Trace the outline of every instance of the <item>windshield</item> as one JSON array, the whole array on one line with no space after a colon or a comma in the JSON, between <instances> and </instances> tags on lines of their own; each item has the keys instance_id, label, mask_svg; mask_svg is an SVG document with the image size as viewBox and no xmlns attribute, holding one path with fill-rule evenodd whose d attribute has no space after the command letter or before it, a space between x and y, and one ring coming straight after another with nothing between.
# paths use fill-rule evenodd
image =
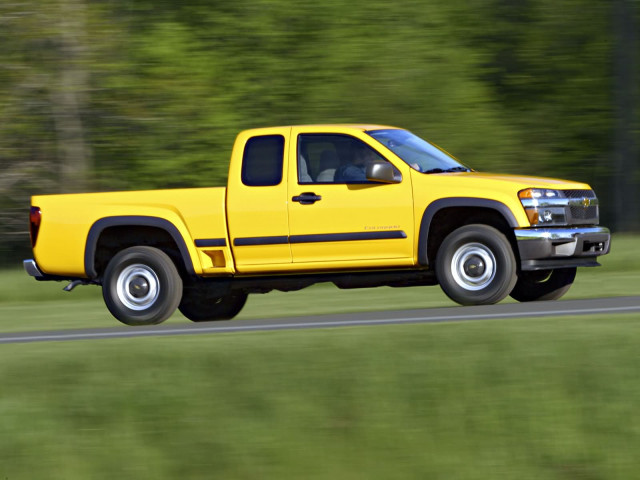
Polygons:
<instances>
[{"instance_id":1,"label":"windshield","mask_svg":"<svg viewBox=\"0 0 640 480\"><path fill-rule=\"evenodd\" d=\"M368 134L393 152L405 162L413 168L424 173L440 173L449 172L470 171L470 169L460 163L454 158L444 151L406 130L392 129L385 129L383 130L375 130L367 132Z\"/></svg>"}]
</instances>

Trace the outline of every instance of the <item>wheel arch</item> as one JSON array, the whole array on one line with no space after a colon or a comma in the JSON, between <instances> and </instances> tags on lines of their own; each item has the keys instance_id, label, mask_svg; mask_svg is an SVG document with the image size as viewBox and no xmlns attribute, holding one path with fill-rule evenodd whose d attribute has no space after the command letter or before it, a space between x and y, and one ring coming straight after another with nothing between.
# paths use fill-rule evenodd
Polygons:
<instances>
[{"instance_id":1,"label":"wheel arch","mask_svg":"<svg viewBox=\"0 0 640 480\"><path fill-rule=\"evenodd\" d=\"M423 214L419 229L418 248L418 264L428 266L433 263L438 246L447 235L457 228L472 223L485 223L495 227L507 235L519 264L518 252L513 231L518 225L516 218L507 205L498 201L489 199L468 197L451 197L437 200L428 205Z\"/></svg>"},{"instance_id":2,"label":"wheel arch","mask_svg":"<svg viewBox=\"0 0 640 480\"><path fill-rule=\"evenodd\" d=\"M195 270L189 250L179 229L167 219L149 216L113 216L99 219L91 226L87 238L84 257L84 265L87 276L92 279L98 278L105 265L104 260L100 258L100 253L105 251L110 252L116 251L129 246L138 245L158 246L169 254L179 270L189 275L195 276ZM155 233L158 234L154 241L142 241ZM115 243L106 245L107 238Z\"/></svg>"}]
</instances>

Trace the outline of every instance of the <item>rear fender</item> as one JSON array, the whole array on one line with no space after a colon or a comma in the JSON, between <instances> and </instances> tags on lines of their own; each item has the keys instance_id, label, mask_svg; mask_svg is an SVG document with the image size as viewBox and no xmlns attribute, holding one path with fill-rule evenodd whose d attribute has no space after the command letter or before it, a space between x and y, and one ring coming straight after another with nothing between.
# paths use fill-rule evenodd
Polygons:
<instances>
[{"instance_id":1,"label":"rear fender","mask_svg":"<svg viewBox=\"0 0 640 480\"><path fill-rule=\"evenodd\" d=\"M95 258L99 237L106 228L125 226L143 226L159 228L163 230L169 234L177 246L186 270L189 275L195 276L196 272L194 266L193 258L197 258L195 251L193 256L188 248L183 235L177 227L167 219L150 216L112 216L99 219L90 228L87 239L84 258L84 265L86 274L89 278L94 279L98 277L98 273L95 267Z\"/></svg>"}]
</instances>

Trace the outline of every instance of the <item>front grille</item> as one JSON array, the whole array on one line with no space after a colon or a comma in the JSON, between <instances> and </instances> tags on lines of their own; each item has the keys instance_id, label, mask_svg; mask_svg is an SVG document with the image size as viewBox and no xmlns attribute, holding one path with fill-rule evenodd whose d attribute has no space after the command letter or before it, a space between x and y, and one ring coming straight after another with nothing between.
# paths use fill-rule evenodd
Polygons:
<instances>
[{"instance_id":1,"label":"front grille","mask_svg":"<svg viewBox=\"0 0 640 480\"><path fill-rule=\"evenodd\" d=\"M597 223L598 219L598 206L591 206L585 207L575 206L571 206L570 209L571 217L574 222L577 220L587 220L591 221L590 223L594 221Z\"/></svg>"},{"instance_id":2,"label":"front grille","mask_svg":"<svg viewBox=\"0 0 640 480\"><path fill-rule=\"evenodd\" d=\"M597 225L599 222L599 208L597 204L596 196L593 190L563 190L562 194L569 200L567 224L571 225Z\"/></svg>"},{"instance_id":3,"label":"front grille","mask_svg":"<svg viewBox=\"0 0 640 480\"><path fill-rule=\"evenodd\" d=\"M572 199L581 198L597 198L593 190L563 190L562 192L566 198Z\"/></svg>"}]
</instances>

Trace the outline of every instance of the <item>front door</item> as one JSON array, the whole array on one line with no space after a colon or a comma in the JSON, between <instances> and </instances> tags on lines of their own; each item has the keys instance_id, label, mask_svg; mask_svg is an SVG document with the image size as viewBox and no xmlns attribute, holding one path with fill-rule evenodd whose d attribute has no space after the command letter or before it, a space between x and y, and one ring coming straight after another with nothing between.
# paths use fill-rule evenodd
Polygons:
<instances>
[{"instance_id":1,"label":"front door","mask_svg":"<svg viewBox=\"0 0 640 480\"><path fill-rule=\"evenodd\" d=\"M357 268L360 262L365 266L406 266L412 264L414 227L412 189L408 167L404 164L394 166L398 183L376 183L367 181L364 173L368 162L389 162L374 148L375 140L368 141L364 132L361 139L353 136L328 132L320 134L306 131L304 127L293 127L288 157L297 161L290 161L288 206L291 250L293 262L298 264L324 262L331 267Z\"/></svg>"}]
</instances>

